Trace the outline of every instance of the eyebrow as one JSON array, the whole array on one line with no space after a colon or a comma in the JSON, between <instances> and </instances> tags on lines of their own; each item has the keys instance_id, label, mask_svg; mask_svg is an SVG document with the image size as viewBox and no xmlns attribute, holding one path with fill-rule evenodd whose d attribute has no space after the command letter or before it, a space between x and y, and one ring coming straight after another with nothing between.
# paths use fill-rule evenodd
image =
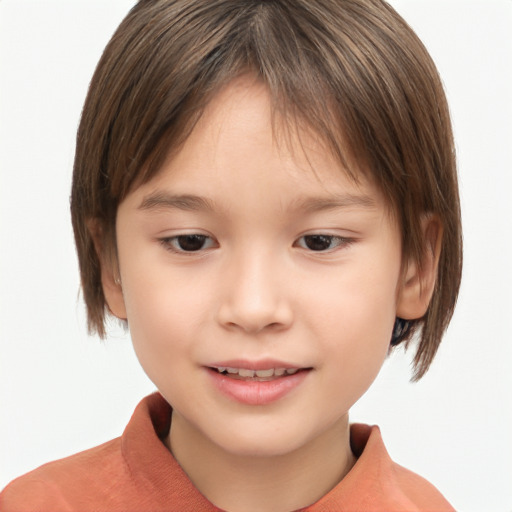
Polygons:
<instances>
[{"instance_id":1,"label":"eyebrow","mask_svg":"<svg viewBox=\"0 0 512 512\"><path fill-rule=\"evenodd\" d=\"M357 207L367 209L374 209L376 206L376 201L372 197L367 195L345 194L322 197L308 197L294 201L294 208L311 213L328 210L353 207Z\"/></svg>"},{"instance_id":2,"label":"eyebrow","mask_svg":"<svg viewBox=\"0 0 512 512\"><path fill-rule=\"evenodd\" d=\"M144 210L178 209L188 211L211 211L214 209L211 201L203 197L192 195L175 195L163 192L158 192L145 197L139 207L139 209Z\"/></svg>"},{"instance_id":3,"label":"eyebrow","mask_svg":"<svg viewBox=\"0 0 512 512\"><path fill-rule=\"evenodd\" d=\"M356 207L367 209L375 208L376 204L375 200L371 197L367 195L344 194L324 197L307 197L299 199L293 202L290 210L295 211L303 211L310 213L341 208ZM204 197L193 195L176 195L163 192L156 192L145 197L139 207L140 210L154 210L177 209L187 211L206 211L210 212L214 210L214 205L212 201Z\"/></svg>"}]
</instances>

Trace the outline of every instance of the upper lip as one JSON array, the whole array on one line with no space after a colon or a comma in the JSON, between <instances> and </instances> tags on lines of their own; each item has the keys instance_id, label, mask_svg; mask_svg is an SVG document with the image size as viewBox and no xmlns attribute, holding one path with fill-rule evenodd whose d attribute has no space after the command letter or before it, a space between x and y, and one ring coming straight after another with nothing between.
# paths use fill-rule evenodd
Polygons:
<instances>
[{"instance_id":1,"label":"upper lip","mask_svg":"<svg viewBox=\"0 0 512 512\"><path fill-rule=\"evenodd\" d=\"M216 362L206 365L211 368L233 368L255 370L253 371L272 369L300 369L305 367L291 363L273 359L265 359L253 361L238 359L233 360L228 360Z\"/></svg>"}]
</instances>

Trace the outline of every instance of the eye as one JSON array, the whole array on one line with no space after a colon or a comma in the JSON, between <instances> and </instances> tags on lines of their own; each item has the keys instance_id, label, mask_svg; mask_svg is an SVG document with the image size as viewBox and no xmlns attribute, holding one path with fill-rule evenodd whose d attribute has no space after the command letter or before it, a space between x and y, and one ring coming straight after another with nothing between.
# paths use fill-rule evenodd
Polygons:
<instances>
[{"instance_id":1,"label":"eye","mask_svg":"<svg viewBox=\"0 0 512 512\"><path fill-rule=\"evenodd\" d=\"M214 241L210 236L199 234L185 234L161 239L161 243L167 248L176 252L196 252L214 247L215 243Z\"/></svg>"},{"instance_id":2,"label":"eye","mask_svg":"<svg viewBox=\"0 0 512 512\"><path fill-rule=\"evenodd\" d=\"M306 235L298 239L296 243L297 246L311 251L320 252L324 252L338 248L338 247L350 244L353 240L339 236L320 234L314 234L310 235Z\"/></svg>"}]
</instances>

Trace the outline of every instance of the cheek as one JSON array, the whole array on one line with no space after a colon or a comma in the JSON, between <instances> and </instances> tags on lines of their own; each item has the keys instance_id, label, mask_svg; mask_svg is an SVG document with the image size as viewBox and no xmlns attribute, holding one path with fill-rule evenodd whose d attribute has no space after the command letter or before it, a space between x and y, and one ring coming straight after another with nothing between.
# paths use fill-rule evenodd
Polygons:
<instances>
[{"instance_id":1,"label":"cheek","mask_svg":"<svg viewBox=\"0 0 512 512\"><path fill-rule=\"evenodd\" d=\"M333 387L339 389L342 385L353 389L353 401L357 400L366 390L377 375L387 355L396 311L396 286L399 274L398 258L383 259L381 264L372 266L362 261L352 267L350 273L340 273L334 287L332 283L326 283L325 292L319 294L314 304L318 327L324 331L324 345L322 349L326 355L326 361L333 361L331 376Z\"/></svg>"},{"instance_id":2,"label":"cheek","mask_svg":"<svg viewBox=\"0 0 512 512\"><path fill-rule=\"evenodd\" d=\"M346 412L364 395L379 373L388 353L391 332L394 320L394 311L388 306L382 309L376 304L372 307L360 297L352 296L352 300L346 301L343 308L337 312L338 321L333 325L330 334L323 339L328 341L321 346L325 377L324 388L326 392L324 399L327 404L335 404L328 414L334 417L339 411Z\"/></svg>"},{"instance_id":3,"label":"cheek","mask_svg":"<svg viewBox=\"0 0 512 512\"><path fill-rule=\"evenodd\" d=\"M202 339L200 333L204 325L207 312L206 295L197 281L178 275L174 275L154 265L150 269L138 274L131 273L129 278L123 284L128 323L134 348L141 364L148 374L155 368L174 366L181 357L193 352L196 340Z\"/></svg>"},{"instance_id":4,"label":"cheek","mask_svg":"<svg viewBox=\"0 0 512 512\"><path fill-rule=\"evenodd\" d=\"M317 292L311 299L311 306L314 310L320 325L328 326L343 339L350 340L360 340L361 345L374 342L378 344L383 339L389 337L395 316L396 308L396 286L400 269L383 265L379 272L364 265L354 265L349 272L341 271L336 277L329 276L323 286L317 288Z\"/></svg>"}]
</instances>

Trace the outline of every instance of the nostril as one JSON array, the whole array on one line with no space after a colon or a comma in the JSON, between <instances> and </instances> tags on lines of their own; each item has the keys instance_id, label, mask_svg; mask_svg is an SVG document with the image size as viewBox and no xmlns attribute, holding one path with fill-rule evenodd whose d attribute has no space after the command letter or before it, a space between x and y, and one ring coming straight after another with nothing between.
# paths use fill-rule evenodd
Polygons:
<instances>
[{"instance_id":1,"label":"nostril","mask_svg":"<svg viewBox=\"0 0 512 512\"><path fill-rule=\"evenodd\" d=\"M235 293L229 295L224 301L220 303L216 318L219 324L226 329L233 330L240 330L247 333L256 334L263 330L275 332L285 329L291 325L293 317L291 306L285 298L268 298L268 300L263 300L263 298L242 296L239 294Z\"/></svg>"}]
</instances>

